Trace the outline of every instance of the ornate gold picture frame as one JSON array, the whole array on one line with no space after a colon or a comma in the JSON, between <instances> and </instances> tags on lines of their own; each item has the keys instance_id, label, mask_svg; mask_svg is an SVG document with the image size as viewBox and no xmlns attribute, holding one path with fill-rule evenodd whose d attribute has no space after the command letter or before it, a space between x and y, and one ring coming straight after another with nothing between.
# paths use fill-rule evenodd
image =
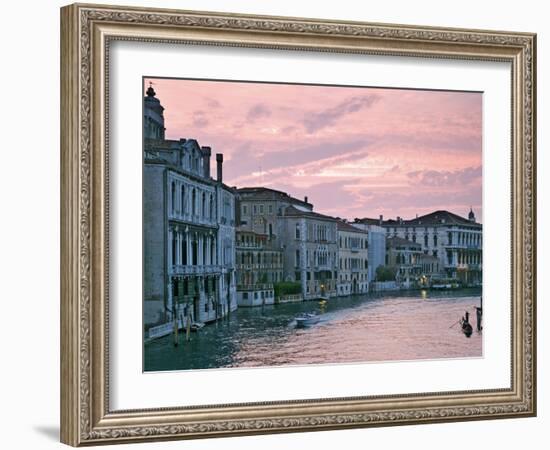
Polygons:
<instances>
[{"instance_id":1,"label":"ornate gold picture frame","mask_svg":"<svg viewBox=\"0 0 550 450\"><path fill-rule=\"evenodd\" d=\"M270 433L309 431L361 427L534 416L536 412L536 168L535 162L536 140L536 35L528 33L440 28L217 13L75 4L61 10L61 441L73 446ZM191 405L123 410L114 410L110 404L109 365L109 182L109 82L110 46L117 41L210 46L412 57L421 62L427 58L469 61L492 61L509 63L511 68L511 150L502 156L511 155L511 325L510 386L506 388L368 396L358 396L319 399L245 402L201 406Z\"/></svg>"}]
</instances>

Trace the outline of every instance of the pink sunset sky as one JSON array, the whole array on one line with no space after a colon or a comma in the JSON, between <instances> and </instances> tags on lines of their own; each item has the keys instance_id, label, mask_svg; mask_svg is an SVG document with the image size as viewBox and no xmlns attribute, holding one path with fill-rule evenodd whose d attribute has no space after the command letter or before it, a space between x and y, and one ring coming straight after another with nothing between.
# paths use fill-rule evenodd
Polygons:
<instances>
[{"instance_id":1,"label":"pink sunset sky","mask_svg":"<svg viewBox=\"0 0 550 450\"><path fill-rule=\"evenodd\" d=\"M478 221L482 220L482 93L353 87L343 87L166 79L144 79L145 90L151 81L164 109L167 139L196 138L201 146L211 146L213 154L224 153L224 183L239 187L264 186L284 191L297 198L308 197L317 212L350 219L358 217L411 218L443 208L465 217L472 206Z\"/></svg>"}]
</instances>

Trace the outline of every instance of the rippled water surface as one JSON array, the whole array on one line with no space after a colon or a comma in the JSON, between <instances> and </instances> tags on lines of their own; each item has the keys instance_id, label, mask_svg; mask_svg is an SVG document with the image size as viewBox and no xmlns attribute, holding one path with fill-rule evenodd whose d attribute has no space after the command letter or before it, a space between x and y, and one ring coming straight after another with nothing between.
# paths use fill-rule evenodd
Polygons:
<instances>
[{"instance_id":1,"label":"rippled water surface","mask_svg":"<svg viewBox=\"0 0 550 450\"><path fill-rule=\"evenodd\" d=\"M324 306L317 302L310 302L239 309L224 320L205 326L200 332L191 334L191 341L186 342L184 333L180 333L179 347L173 347L173 336L167 336L144 345L144 367L146 371L295 365L468 357L482 357L482 333L475 331L469 339L461 331L459 325L454 325L467 309L470 313L470 322L476 330L475 305L479 306L480 290L461 290L448 292L418 291L330 299ZM307 329L297 329L294 317L303 312L318 312L323 320Z\"/></svg>"}]
</instances>

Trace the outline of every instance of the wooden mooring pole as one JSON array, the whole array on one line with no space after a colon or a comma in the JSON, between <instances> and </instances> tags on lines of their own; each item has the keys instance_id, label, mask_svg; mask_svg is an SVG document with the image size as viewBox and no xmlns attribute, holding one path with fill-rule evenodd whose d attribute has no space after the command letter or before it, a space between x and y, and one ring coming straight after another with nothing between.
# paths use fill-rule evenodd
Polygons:
<instances>
[{"instance_id":1,"label":"wooden mooring pole","mask_svg":"<svg viewBox=\"0 0 550 450\"><path fill-rule=\"evenodd\" d=\"M174 329L174 347L177 347L178 345L178 323L177 316L174 312L174 319L173 323Z\"/></svg>"}]
</instances>

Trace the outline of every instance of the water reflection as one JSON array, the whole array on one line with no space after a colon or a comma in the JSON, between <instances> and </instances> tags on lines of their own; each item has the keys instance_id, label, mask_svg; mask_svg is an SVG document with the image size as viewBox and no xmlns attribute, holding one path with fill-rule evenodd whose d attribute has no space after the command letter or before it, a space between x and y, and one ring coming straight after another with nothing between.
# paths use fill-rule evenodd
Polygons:
<instances>
[{"instance_id":1,"label":"water reflection","mask_svg":"<svg viewBox=\"0 0 550 450\"><path fill-rule=\"evenodd\" d=\"M477 331L467 340L459 326L451 327L466 311L475 311L474 307L479 304L480 290L466 290L447 292L424 291L337 298L322 302L307 302L240 309L226 319L203 328L199 333L193 333L189 342L180 333L180 345L175 349L171 335L145 345L145 371L164 370L273 366L333 363L468 357L482 356L482 335ZM309 328L298 329L294 319L299 313L314 312L322 315L321 322ZM472 324L475 330L475 313Z\"/></svg>"}]
</instances>

